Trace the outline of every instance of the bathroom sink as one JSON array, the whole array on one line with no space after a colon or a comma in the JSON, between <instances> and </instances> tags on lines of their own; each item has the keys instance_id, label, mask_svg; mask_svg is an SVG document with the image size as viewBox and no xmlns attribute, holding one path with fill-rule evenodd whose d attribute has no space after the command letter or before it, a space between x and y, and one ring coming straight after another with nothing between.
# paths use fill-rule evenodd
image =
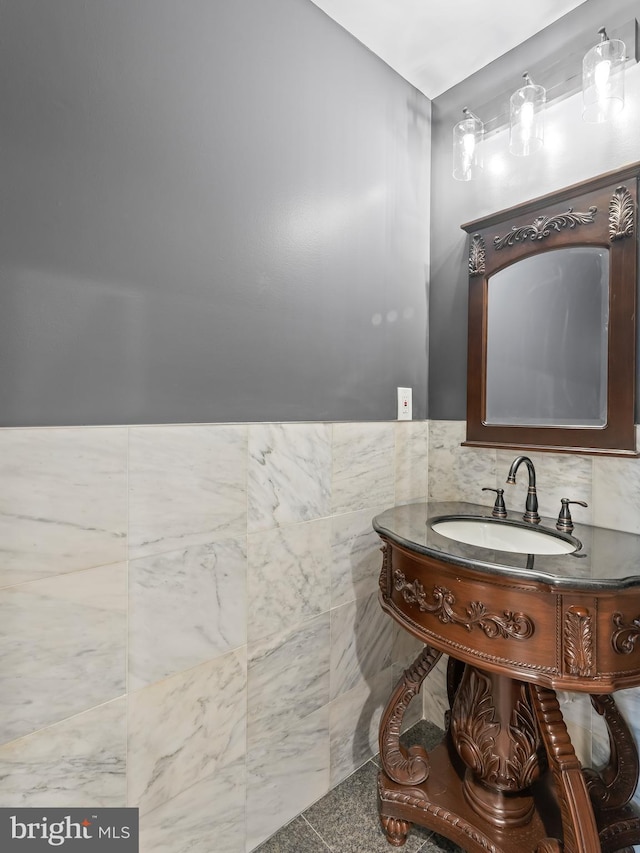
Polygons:
<instances>
[{"instance_id":1,"label":"bathroom sink","mask_svg":"<svg viewBox=\"0 0 640 853\"><path fill-rule=\"evenodd\" d=\"M432 530L445 537L463 543L494 550L537 555L559 555L572 553L581 547L580 542L572 537L543 528L538 528L528 524L511 521L470 516L445 516L429 521Z\"/></svg>"}]
</instances>

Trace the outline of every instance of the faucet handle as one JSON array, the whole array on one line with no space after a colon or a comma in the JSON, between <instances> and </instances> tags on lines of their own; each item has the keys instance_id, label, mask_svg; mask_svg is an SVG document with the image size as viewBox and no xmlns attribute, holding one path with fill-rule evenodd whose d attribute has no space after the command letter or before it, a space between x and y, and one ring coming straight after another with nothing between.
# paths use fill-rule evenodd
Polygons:
<instances>
[{"instance_id":1,"label":"faucet handle","mask_svg":"<svg viewBox=\"0 0 640 853\"><path fill-rule=\"evenodd\" d=\"M570 500L566 498L561 498L561 509L556 523L556 527L559 531L569 533L574 529L571 514L569 508L569 504L577 504L586 508L588 505L586 502L578 500Z\"/></svg>"},{"instance_id":2,"label":"faucet handle","mask_svg":"<svg viewBox=\"0 0 640 853\"><path fill-rule=\"evenodd\" d=\"M482 491L492 491L496 492L496 497L494 506L492 512L492 516L499 518L507 518L507 512L503 497L504 489L500 488L495 489L488 487L483 487Z\"/></svg>"}]
</instances>

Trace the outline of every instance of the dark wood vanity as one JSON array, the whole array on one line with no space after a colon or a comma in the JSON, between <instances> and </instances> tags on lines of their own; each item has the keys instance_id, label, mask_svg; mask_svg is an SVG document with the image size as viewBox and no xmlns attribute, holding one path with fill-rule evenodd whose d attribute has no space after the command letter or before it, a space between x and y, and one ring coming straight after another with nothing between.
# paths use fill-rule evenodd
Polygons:
<instances>
[{"instance_id":1,"label":"dark wood vanity","mask_svg":"<svg viewBox=\"0 0 640 853\"><path fill-rule=\"evenodd\" d=\"M458 514L492 517L490 509L470 504L434 503L395 507L374 518L374 527L382 540L383 563L380 578L380 604L387 613L426 646L403 675L389 701L380 723L379 813L386 837L393 846L402 846L413 823L428 827L464 848L481 853L523 853L527 851L614 851L640 842L640 810L632 801L638 781L638 751L632 735L612 695L619 689L640 686L640 536L576 524L573 534L582 545L574 554L536 555L493 551L447 539L430 528L433 518ZM447 688L449 703L443 741L430 752L419 746L405 749L399 740L405 711L442 654L448 655ZM610 756L607 766L597 771L580 765L567 731L557 689L590 694L594 709L603 717L609 734ZM543 518L542 527L553 528L554 521Z\"/></svg>"}]
</instances>

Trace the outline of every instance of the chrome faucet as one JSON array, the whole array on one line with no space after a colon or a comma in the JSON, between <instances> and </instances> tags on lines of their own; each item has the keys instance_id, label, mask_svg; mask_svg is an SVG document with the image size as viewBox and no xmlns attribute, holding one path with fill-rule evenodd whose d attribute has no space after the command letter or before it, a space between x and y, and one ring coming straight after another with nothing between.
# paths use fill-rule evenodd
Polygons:
<instances>
[{"instance_id":1,"label":"chrome faucet","mask_svg":"<svg viewBox=\"0 0 640 853\"><path fill-rule=\"evenodd\" d=\"M536 524L540 522L540 516L538 513L538 504L536 488L536 477L534 465L530 458L526 456L518 456L511 464L506 482L510 484L516 484L516 472L523 461L527 465L529 481L525 510L523 517L525 521Z\"/></svg>"}]
</instances>

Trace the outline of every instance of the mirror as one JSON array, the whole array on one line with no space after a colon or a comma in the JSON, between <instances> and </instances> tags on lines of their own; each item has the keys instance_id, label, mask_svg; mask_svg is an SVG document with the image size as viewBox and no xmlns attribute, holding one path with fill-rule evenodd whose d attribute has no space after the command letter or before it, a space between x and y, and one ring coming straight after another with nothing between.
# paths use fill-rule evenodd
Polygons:
<instances>
[{"instance_id":1,"label":"mirror","mask_svg":"<svg viewBox=\"0 0 640 853\"><path fill-rule=\"evenodd\" d=\"M487 424L502 424L564 426L605 426L607 411L608 314L609 256L606 248L585 246L558 249L528 257L497 272L488 278L487 310L486 419Z\"/></svg>"},{"instance_id":2,"label":"mirror","mask_svg":"<svg viewBox=\"0 0 640 853\"><path fill-rule=\"evenodd\" d=\"M467 429L467 445L473 445L623 455L635 454L635 315L637 276L636 216L638 163L626 170L604 176L462 226L470 234Z\"/></svg>"}]
</instances>

